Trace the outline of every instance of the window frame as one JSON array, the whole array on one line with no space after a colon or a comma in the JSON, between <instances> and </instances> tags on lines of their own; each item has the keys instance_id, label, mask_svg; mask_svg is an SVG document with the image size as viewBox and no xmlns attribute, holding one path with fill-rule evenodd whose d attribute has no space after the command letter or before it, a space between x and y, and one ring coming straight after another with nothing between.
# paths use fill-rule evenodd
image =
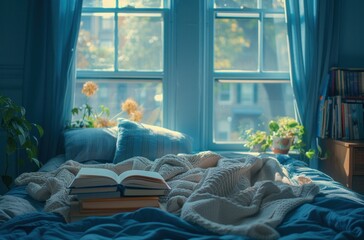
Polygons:
<instances>
[{"instance_id":1,"label":"window frame","mask_svg":"<svg viewBox=\"0 0 364 240\"><path fill-rule=\"evenodd\" d=\"M219 142L214 140L214 123L215 119L214 114L214 86L216 82L237 83L242 83L246 82L253 83L290 83L290 76L289 69L287 72L271 71L263 71L263 50L264 16L267 14L285 14L284 10L274 9L258 9L244 8L240 9L234 8L214 8L214 0L208 0L206 6L206 42L207 47L205 56L207 62L206 93L206 100L207 105L205 113L209 121L206 127L205 134L207 142L206 143L207 148L220 151L234 150L245 151L249 150L243 146L242 143L230 141ZM230 16L229 17L237 16L241 13L254 14L259 13L258 32L259 45L258 50L258 71L222 71L224 70L215 71L214 66L214 51L215 17L218 13L222 13ZM261 0L258 1L260 5Z\"/></svg>"},{"instance_id":2,"label":"window frame","mask_svg":"<svg viewBox=\"0 0 364 240\"><path fill-rule=\"evenodd\" d=\"M163 7L159 8L143 8L123 7L119 8L119 0L116 0L115 7L110 8L94 7L83 7L81 14L86 13L112 13L114 21L115 27L113 31L114 37L114 71L100 70L81 70L77 69L77 60L75 62L75 66L76 76L75 81L93 80L95 82L107 80L125 82L132 81L136 82L141 81L153 82L154 81L162 82L163 96L162 108L164 113L162 118L163 123L168 123L168 115L165 113L169 112L171 108L166 100L169 98L169 88L168 80L171 74L170 62L172 51L170 50L172 45L171 34L172 29L171 20L171 5L170 0L163 0ZM118 31L119 33L118 24L118 13L134 14L155 13L161 14L163 21L163 69L160 71L155 71L137 70L135 71L119 70L118 65ZM77 58L77 54L74 55Z\"/></svg>"},{"instance_id":3,"label":"window frame","mask_svg":"<svg viewBox=\"0 0 364 240\"><path fill-rule=\"evenodd\" d=\"M215 72L213 68L214 64L214 11L214 0L186 0L176 1L164 0L165 7L158 10L163 12L164 20L164 61L164 72L128 71L109 72L77 71L77 80L88 79L107 78L113 80L123 79L130 81L137 81L147 78L153 81L162 81L163 87L163 126L168 128L186 133L193 138L193 151L209 150L216 151L234 150L245 151L242 143L214 142L213 135L214 127L214 85L216 81L239 83L239 82L262 83L269 82L290 83L289 72L270 73L272 72ZM225 8L218 11L230 12L239 11L240 10ZM139 9L125 9L121 11L143 11ZM152 11L153 8L146 11ZM100 10L108 10L103 8Z\"/></svg>"}]
</instances>

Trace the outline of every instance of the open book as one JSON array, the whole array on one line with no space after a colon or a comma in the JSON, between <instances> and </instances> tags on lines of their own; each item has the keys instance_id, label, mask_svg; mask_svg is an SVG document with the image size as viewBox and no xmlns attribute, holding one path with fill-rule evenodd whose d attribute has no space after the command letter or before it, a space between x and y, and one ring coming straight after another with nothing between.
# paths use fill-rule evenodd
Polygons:
<instances>
[{"instance_id":1,"label":"open book","mask_svg":"<svg viewBox=\"0 0 364 240\"><path fill-rule=\"evenodd\" d=\"M119 175L118 175L113 171L108 169L96 168L89 168L85 167L80 169L78 173L68 188L93 188L98 187L117 186L121 186L122 188L126 188L130 187L133 188L156 189L164 189L168 190L171 188L169 186L160 174L156 172L140 170L130 170L126 171Z\"/></svg>"}]
</instances>

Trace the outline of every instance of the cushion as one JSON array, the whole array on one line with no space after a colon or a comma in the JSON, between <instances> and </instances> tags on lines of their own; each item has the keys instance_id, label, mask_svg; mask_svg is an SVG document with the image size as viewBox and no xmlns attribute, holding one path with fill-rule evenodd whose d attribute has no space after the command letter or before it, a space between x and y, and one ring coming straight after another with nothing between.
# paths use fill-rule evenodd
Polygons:
<instances>
[{"instance_id":1,"label":"cushion","mask_svg":"<svg viewBox=\"0 0 364 240\"><path fill-rule=\"evenodd\" d=\"M116 147L115 157L113 162L117 163L135 156L141 156L150 160L154 160L168 154L191 153L192 147L191 138L187 135L161 127L138 123L125 119L118 119L119 124L118 125L119 130Z\"/></svg>"},{"instance_id":2,"label":"cushion","mask_svg":"<svg viewBox=\"0 0 364 240\"><path fill-rule=\"evenodd\" d=\"M112 163L114 157L116 145L118 129L116 126L111 128L90 128L72 129L65 131L64 135L65 153L65 157L67 161L71 159L80 162L92 161L96 161L106 163Z\"/></svg>"}]
</instances>

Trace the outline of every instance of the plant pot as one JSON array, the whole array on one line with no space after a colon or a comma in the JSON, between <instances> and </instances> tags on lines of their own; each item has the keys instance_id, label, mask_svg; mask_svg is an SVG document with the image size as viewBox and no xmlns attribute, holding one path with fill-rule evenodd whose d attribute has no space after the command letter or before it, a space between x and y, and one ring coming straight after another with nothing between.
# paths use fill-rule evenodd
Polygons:
<instances>
[{"instance_id":1,"label":"plant pot","mask_svg":"<svg viewBox=\"0 0 364 240\"><path fill-rule=\"evenodd\" d=\"M293 138L274 137L273 137L272 142L272 149L273 153L280 154L286 154L288 153L293 142Z\"/></svg>"},{"instance_id":2,"label":"plant pot","mask_svg":"<svg viewBox=\"0 0 364 240\"><path fill-rule=\"evenodd\" d=\"M252 152L265 152L265 150L263 150L263 144L261 143L259 144L257 144L251 147L250 150Z\"/></svg>"}]
</instances>

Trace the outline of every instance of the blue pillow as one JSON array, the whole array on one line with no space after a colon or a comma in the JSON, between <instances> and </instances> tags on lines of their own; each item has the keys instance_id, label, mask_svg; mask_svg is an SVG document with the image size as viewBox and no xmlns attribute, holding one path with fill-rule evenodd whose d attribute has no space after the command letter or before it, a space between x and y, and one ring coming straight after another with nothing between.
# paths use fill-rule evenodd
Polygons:
<instances>
[{"instance_id":1,"label":"blue pillow","mask_svg":"<svg viewBox=\"0 0 364 240\"><path fill-rule=\"evenodd\" d=\"M115 157L113 162L117 163L135 156L141 156L150 160L154 160L168 154L191 153L192 147L191 138L188 136L179 132L160 127L135 122L125 119L118 119L119 123L118 126L119 130L116 147Z\"/></svg>"},{"instance_id":2,"label":"blue pillow","mask_svg":"<svg viewBox=\"0 0 364 240\"><path fill-rule=\"evenodd\" d=\"M65 156L67 161L71 159L80 162L93 161L97 161L103 163L112 163L114 158L115 151L118 131L117 126L112 128L92 128L72 129L65 131L64 135L65 147Z\"/></svg>"}]
</instances>

